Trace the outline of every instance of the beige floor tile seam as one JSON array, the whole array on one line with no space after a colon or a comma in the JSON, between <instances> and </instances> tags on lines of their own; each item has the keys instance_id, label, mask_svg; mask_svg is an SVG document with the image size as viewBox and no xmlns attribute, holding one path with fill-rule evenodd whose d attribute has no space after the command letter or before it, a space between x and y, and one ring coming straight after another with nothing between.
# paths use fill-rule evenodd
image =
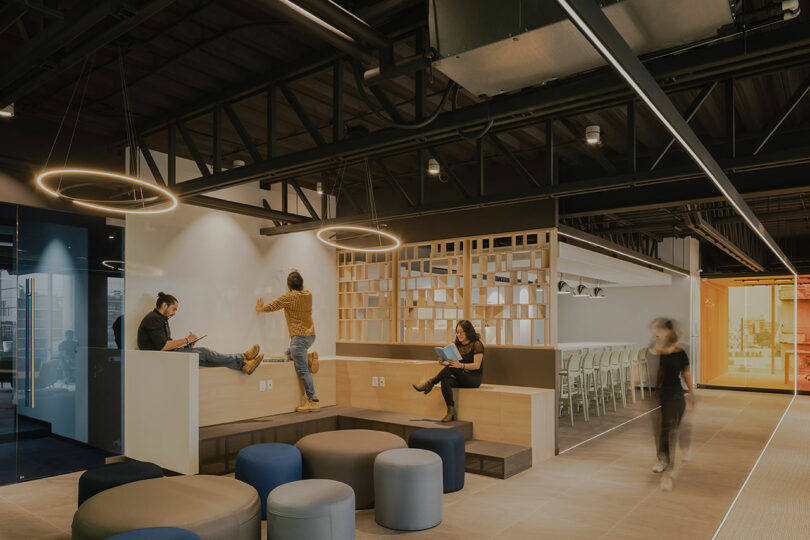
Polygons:
<instances>
[{"instance_id":1,"label":"beige floor tile seam","mask_svg":"<svg viewBox=\"0 0 810 540\"><path fill-rule=\"evenodd\" d=\"M732 427L728 425L733 423L744 415L750 407L757 407L754 396L745 400L744 406L740 407L736 413L731 416L728 421L722 423L707 440L698 446L690 445L690 453L694 456L701 449L719 434ZM652 487L644 497L639 502L634 505L603 534L598 538L603 538L609 535L615 529L638 508L653 495L659 491L660 487ZM612 430L608 437L613 438L621 436L624 427L628 430L641 429L639 425L630 422ZM582 445L570 450L573 451L584 446L589 443L597 443L606 444L610 440L601 436L606 434L600 434L600 436L586 442ZM722 516L718 517L715 527L720 523ZM705 399L716 400L716 396L707 397ZM697 522L702 521L689 518L684 518ZM598 471L611 464L607 464L597 470ZM612 463L619 461L621 457L615 459ZM643 414L633 419L634 420L645 415ZM696 414L694 408L691 413ZM681 463L681 467L685 466Z\"/></svg>"},{"instance_id":2,"label":"beige floor tile seam","mask_svg":"<svg viewBox=\"0 0 810 540\"><path fill-rule=\"evenodd\" d=\"M746 533L763 534L764 527L769 535L776 533L783 538L807 538L810 534L807 518L810 508L806 486L806 473L810 468L810 454L807 450L810 436L807 426L810 421L810 397L798 396L774 436L769 447L762 455L758 468L752 473L748 483L740 493L736 504L717 533L716 538L739 538L742 530ZM786 501L787 508L773 508L775 501L774 493L783 494L796 493ZM793 516L793 520L779 520L767 519L777 515L783 518L785 513ZM798 478L805 479L803 485L795 485Z\"/></svg>"}]
</instances>

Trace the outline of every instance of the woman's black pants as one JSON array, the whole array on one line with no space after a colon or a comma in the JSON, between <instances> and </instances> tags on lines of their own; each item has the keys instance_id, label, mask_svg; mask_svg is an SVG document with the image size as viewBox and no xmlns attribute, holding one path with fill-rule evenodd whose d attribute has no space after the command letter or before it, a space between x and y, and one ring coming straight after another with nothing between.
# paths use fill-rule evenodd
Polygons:
<instances>
[{"instance_id":1,"label":"woman's black pants","mask_svg":"<svg viewBox=\"0 0 810 540\"><path fill-rule=\"evenodd\" d=\"M448 407L454 406L453 392L453 388L476 388L480 386L482 377L480 374L466 370L462 368L454 368L447 366L442 369L432 380L434 384L441 384L441 392Z\"/></svg>"},{"instance_id":2,"label":"woman's black pants","mask_svg":"<svg viewBox=\"0 0 810 540\"><path fill-rule=\"evenodd\" d=\"M668 462L671 460L671 455L675 442L677 436L677 432L685 411L685 397L683 393L677 392L670 394L661 394L661 425L658 440L658 454L661 459Z\"/></svg>"}]
</instances>

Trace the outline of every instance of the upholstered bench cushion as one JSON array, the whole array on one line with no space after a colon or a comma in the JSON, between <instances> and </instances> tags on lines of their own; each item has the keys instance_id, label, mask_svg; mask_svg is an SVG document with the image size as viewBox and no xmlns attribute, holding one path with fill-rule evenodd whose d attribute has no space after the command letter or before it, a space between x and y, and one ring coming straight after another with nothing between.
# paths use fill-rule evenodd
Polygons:
<instances>
[{"instance_id":1,"label":"upholstered bench cushion","mask_svg":"<svg viewBox=\"0 0 810 540\"><path fill-rule=\"evenodd\" d=\"M213 476L179 476L145 480L114 487L87 500L75 513L72 526L73 540L101 540L122 532L149 527L176 527L192 531L205 540L256 540L260 534L261 520L261 507L257 493L253 487L232 478Z\"/></svg>"},{"instance_id":2,"label":"upholstered bench cushion","mask_svg":"<svg viewBox=\"0 0 810 540\"><path fill-rule=\"evenodd\" d=\"M302 480L302 460L300 451L294 446L281 443L267 443L248 446L240 450L237 456L235 466L235 478L252 486L257 490L262 504L262 516L266 515L266 500L268 495L273 489L282 484Z\"/></svg>"},{"instance_id":3,"label":"upholstered bench cushion","mask_svg":"<svg viewBox=\"0 0 810 540\"><path fill-rule=\"evenodd\" d=\"M187 530L173 527L152 527L133 530L111 536L106 540L201 540L199 535Z\"/></svg>"},{"instance_id":4,"label":"upholstered bench cushion","mask_svg":"<svg viewBox=\"0 0 810 540\"><path fill-rule=\"evenodd\" d=\"M79 479L79 490L78 501L79 505L94 495L110 488L136 481L162 477L164 472L161 467L153 463L137 461L129 461L106 465L86 471Z\"/></svg>"},{"instance_id":5,"label":"upholstered bench cushion","mask_svg":"<svg viewBox=\"0 0 810 540\"><path fill-rule=\"evenodd\" d=\"M373 478L374 460L380 452L396 448L405 448L407 445L401 437L387 432L362 430L344 430L324 432L309 435L300 439L296 445L302 453L304 478L332 479L350 485L354 491L356 508L369 508L374 506L374 482Z\"/></svg>"},{"instance_id":6,"label":"upholstered bench cushion","mask_svg":"<svg viewBox=\"0 0 810 540\"><path fill-rule=\"evenodd\" d=\"M434 527L441 522L443 505L442 470L442 460L436 453L422 449L407 448L389 450L379 454L375 460L374 473L375 495L375 520L384 527L400 530L422 530Z\"/></svg>"},{"instance_id":7,"label":"upholstered bench cushion","mask_svg":"<svg viewBox=\"0 0 810 540\"><path fill-rule=\"evenodd\" d=\"M330 540L353 540L355 531L355 500L353 490L346 484L332 480L320 479L310 479L284 484L274 489L269 495L267 501L267 540L296 540L307 539Z\"/></svg>"},{"instance_id":8,"label":"upholstered bench cushion","mask_svg":"<svg viewBox=\"0 0 810 540\"><path fill-rule=\"evenodd\" d=\"M428 428L416 430L410 434L408 442L409 447L429 450L438 454L442 460L444 492L447 493L461 490L464 486L465 474L465 442L464 437L458 430L443 428Z\"/></svg>"}]
</instances>

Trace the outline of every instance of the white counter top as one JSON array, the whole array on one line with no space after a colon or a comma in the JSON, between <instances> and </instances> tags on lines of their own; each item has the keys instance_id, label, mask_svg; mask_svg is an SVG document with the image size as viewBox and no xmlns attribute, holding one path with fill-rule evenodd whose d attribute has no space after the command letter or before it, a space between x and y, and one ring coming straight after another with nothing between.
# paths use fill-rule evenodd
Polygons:
<instances>
[{"instance_id":1,"label":"white counter top","mask_svg":"<svg viewBox=\"0 0 810 540\"><path fill-rule=\"evenodd\" d=\"M639 345L634 342L569 342L565 343L557 343L557 350L570 350L587 348L590 349L597 349L608 348L613 349Z\"/></svg>"}]
</instances>

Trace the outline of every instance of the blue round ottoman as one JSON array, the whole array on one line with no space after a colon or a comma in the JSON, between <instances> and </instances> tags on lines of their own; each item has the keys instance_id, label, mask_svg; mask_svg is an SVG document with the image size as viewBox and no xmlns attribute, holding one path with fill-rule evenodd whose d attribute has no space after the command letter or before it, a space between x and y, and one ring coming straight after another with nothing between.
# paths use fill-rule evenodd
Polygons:
<instances>
[{"instance_id":1,"label":"blue round ottoman","mask_svg":"<svg viewBox=\"0 0 810 540\"><path fill-rule=\"evenodd\" d=\"M121 533L108 537L107 540L201 540L201 537L195 533L187 530L173 527L152 527L148 528L137 529Z\"/></svg>"},{"instance_id":2,"label":"blue round ottoman","mask_svg":"<svg viewBox=\"0 0 810 540\"><path fill-rule=\"evenodd\" d=\"M110 464L86 471L79 479L78 502L79 506L89 498L108 489L121 485L137 481L163 477L163 469L155 463L135 461L128 461Z\"/></svg>"},{"instance_id":3,"label":"blue round ottoman","mask_svg":"<svg viewBox=\"0 0 810 540\"><path fill-rule=\"evenodd\" d=\"M300 451L294 446L281 443L266 443L248 446L239 451L235 465L235 478L252 486L257 490L262 506L262 517L266 516L267 510L267 495L279 485L302 480L302 459Z\"/></svg>"},{"instance_id":4,"label":"blue round ottoman","mask_svg":"<svg viewBox=\"0 0 810 540\"><path fill-rule=\"evenodd\" d=\"M408 441L408 447L429 450L438 454L442 460L442 464L444 487L444 492L448 493L461 490L464 486L465 472L465 442L464 437L458 430L445 428L428 428L415 430L411 434Z\"/></svg>"}]
</instances>

